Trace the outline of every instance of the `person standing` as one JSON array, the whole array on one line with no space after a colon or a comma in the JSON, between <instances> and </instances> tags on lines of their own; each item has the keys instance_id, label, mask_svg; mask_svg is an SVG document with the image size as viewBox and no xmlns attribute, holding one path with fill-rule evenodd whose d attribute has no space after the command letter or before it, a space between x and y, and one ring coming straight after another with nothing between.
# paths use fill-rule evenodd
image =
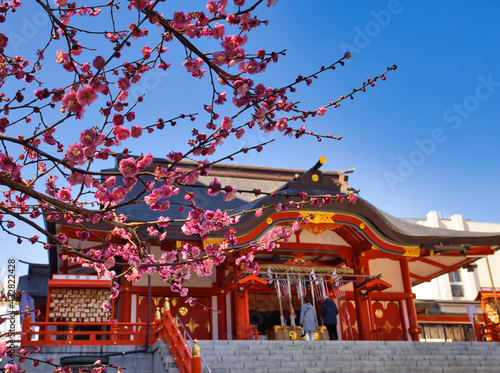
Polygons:
<instances>
[{"instance_id":1,"label":"person standing","mask_svg":"<svg viewBox=\"0 0 500 373\"><path fill-rule=\"evenodd\" d=\"M325 298L321 306L321 316L323 317L325 326L326 326L329 336L329 340L338 340L337 325L337 321L338 309L334 301L329 298L330 297L325 297Z\"/></svg>"},{"instance_id":2,"label":"person standing","mask_svg":"<svg viewBox=\"0 0 500 373\"><path fill-rule=\"evenodd\" d=\"M316 313L316 311L311 303L311 298L307 296L304 299L304 303L301 309L300 316L300 323L305 333L305 339L308 340L314 341L315 337L316 328L318 324Z\"/></svg>"}]
</instances>

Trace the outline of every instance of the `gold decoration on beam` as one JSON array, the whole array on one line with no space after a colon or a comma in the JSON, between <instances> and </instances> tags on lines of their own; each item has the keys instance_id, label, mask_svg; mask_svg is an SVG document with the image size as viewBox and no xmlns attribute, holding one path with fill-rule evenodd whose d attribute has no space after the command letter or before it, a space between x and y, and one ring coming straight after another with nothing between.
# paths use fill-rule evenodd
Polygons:
<instances>
[{"instance_id":1,"label":"gold decoration on beam","mask_svg":"<svg viewBox=\"0 0 500 373\"><path fill-rule=\"evenodd\" d=\"M226 241L227 240L221 239L207 239L203 241L203 246L205 249L207 245L213 245L217 243L218 244L220 244Z\"/></svg>"},{"instance_id":2,"label":"gold decoration on beam","mask_svg":"<svg viewBox=\"0 0 500 373\"><path fill-rule=\"evenodd\" d=\"M303 226L303 228L314 235L318 235L326 231L336 229L342 226L342 224L334 223L333 220L334 213L318 213L300 212L300 215L305 218L309 218L308 223L307 225ZM312 214L316 216L312 219L308 217L310 217Z\"/></svg>"},{"instance_id":3,"label":"gold decoration on beam","mask_svg":"<svg viewBox=\"0 0 500 373\"><path fill-rule=\"evenodd\" d=\"M207 321L204 326L205 326L208 332L209 334L211 329L210 325L210 321L208 319Z\"/></svg>"},{"instance_id":4,"label":"gold decoration on beam","mask_svg":"<svg viewBox=\"0 0 500 373\"><path fill-rule=\"evenodd\" d=\"M188 313L188 309L186 307L183 307L179 308L179 313L183 316L184 316Z\"/></svg>"},{"instance_id":5,"label":"gold decoration on beam","mask_svg":"<svg viewBox=\"0 0 500 373\"><path fill-rule=\"evenodd\" d=\"M383 311L379 309L375 310L375 316L378 318L382 318L383 316Z\"/></svg>"},{"instance_id":6,"label":"gold decoration on beam","mask_svg":"<svg viewBox=\"0 0 500 373\"><path fill-rule=\"evenodd\" d=\"M266 223L270 225L271 224L273 223L273 219L270 217L266 219Z\"/></svg>"},{"instance_id":7,"label":"gold decoration on beam","mask_svg":"<svg viewBox=\"0 0 500 373\"><path fill-rule=\"evenodd\" d=\"M419 257L420 255L420 249L417 245L416 247L403 247L405 251L406 252L402 255L404 256L415 257Z\"/></svg>"},{"instance_id":8,"label":"gold decoration on beam","mask_svg":"<svg viewBox=\"0 0 500 373\"><path fill-rule=\"evenodd\" d=\"M336 214L332 213L325 213L305 212L300 212L300 215L305 218L307 218L311 216L311 215L315 215L314 219L309 219L309 223L317 224L328 223L332 223L333 221L333 216Z\"/></svg>"},{"instance_id":9,"label":"gold decoration on beam","mask_svg":"<svg viewBox=\"0 0 500 373\"><path fill-rule=\"evenodd\" d=\"M195 329L200 325L196 323L192 317L189 322L185 325L190 329L191 333L193 333Z\"/></svg>"}]
</instances>

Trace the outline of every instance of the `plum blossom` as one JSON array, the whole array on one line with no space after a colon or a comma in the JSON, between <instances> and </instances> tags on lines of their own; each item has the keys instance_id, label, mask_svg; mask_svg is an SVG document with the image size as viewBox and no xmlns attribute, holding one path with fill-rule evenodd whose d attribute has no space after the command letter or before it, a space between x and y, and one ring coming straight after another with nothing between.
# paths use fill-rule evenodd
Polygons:
<instances>
[{"instance_id":1,"label":"plum blossom","mask_svg":"<svg viewBox=\"0 0 500 373\"><path fill-rule=\"evenodd\" d=\"M70 112L81 112L83 108L81 104L79 103L76 92L69 90L64 96L62 100L62 103L66 110Z\"/></svg>"},{"instance_id":2,"label":"plum blossom","mask_svg":"<svg viewBox=\"0 0 500 373\"><path fill-rule=\"evenodd\" d=\"M131 84L128 78L124 77L123 77L119 79L118 80L117 85L120 90L126 91L130 88Z\"/></svg>"},{"instance_id":3,"label":"plum blossom","mask_svg":"<svg viewBox=\"0 0 500 373\"><path fill-rule=\"evenodd\" d=\"M57 198L60 200L65 202L70 200L71 198L71 187L69 186L65 188L60 190L57 194Z\"/></svg>"},{"instance_id":4,"label":"plum blossom","mask_svg":"<svg viewBox=\"0 0 500 373\"><path fill-rule=\"evenodd\" d=\"M84 164L86 159L84 153L82 144L78 143L73 143L75 144L70 145L67 150L65 156L65 158L77 165Z\"/></svg>"},{"instance_id":5,"label":"plum blossom","mask_svg":"<svg viewBox=\"0 0 500 373\"><path fill-rule=\"evenodd\" d=\"M317 110L317 114L320 116L323 116L326 112L326 110L324 106L323 106Z\"/></svg>"},{"instance_id":6,"label":"plum blossom","mask_svg":"<svg viewBox=\"0 0 500 373\"><path fill-rule=\"evenodd\" d=\"M233 200L236 196L237 192L238 191L236 187L226 186L225 189L226 193L223 199L223 201L229 201Z\"/></svg>"},{"instance_id":7,"label":"plum blossom","mask_svg":"<svg viewBox=\"0 0 500 373\"><path fill-rule=\"evenodd\" d=\"M138 172L139 170L137 166L136 160L132 157L128 157L130 158L125 158L121 160L119 166L119 170L122 174L123 176L127 176L131 177L135 176Z\"/></svg>"},{"instance_id":8,"label":"plum blossom","mask_svg":"<svg viewBox=\"0 0 500 373\"><path fill-rule=\"evenodd\" d=\"M219 194L220 190L222 187L221 183L215 177L213 181L209 183L210 188L208 190L208 194L212 196L217 196L215 195Z\"/></svg>"},{"instance_id":9,"label":"plum blossom","mask_svg":"<svg viewBox=\"0 0 500 373\"><path fill-rule=\"evenodd\" d=\"M88 105L92 103L97 99L97 95L94 90L92 86L88 85L85 85L85 86L79 89L76 94L77 100L80 105L84 106Z\"/></svg>"}]
</instances>

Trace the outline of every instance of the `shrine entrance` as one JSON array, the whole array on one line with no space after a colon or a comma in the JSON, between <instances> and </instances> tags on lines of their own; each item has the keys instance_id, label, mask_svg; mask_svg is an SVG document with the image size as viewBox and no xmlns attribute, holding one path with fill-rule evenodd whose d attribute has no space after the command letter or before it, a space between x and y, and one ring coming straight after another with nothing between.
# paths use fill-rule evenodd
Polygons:
<instances>
[{"instance_id":1,"label":"shrine entrance","mask_svg":"<svg viewBox=\"0 0 500 373\"><path fill-rule=\"evenodd\" d=\"M207 297L196 297L196 300L201 306L192 307L185 303L185 299L180 297L168 297L172 314L177 316L184 325L193 339L204 340L212 338L211 313L204 310L203 306L210 307L210 299ZM138 296L137 320L139 323L147 321L148 296ZM151 298L150 311L150 320L155 320L155 314L157 307L160 309L165 306L165 297L152 296ZM180 323L177 324L180 328Z\"/></svg>"}]
</instances>

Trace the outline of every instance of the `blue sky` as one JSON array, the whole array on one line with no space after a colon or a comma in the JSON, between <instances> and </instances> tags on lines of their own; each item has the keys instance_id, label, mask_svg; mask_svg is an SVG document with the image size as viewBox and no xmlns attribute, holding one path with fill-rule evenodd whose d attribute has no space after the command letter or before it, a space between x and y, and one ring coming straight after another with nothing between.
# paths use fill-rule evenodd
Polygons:
<instances>
[{"instance_id":1,"label":"blue sky","mask_svg":"<svg viewBox=\"0 0 500 373\"><path fill-rule=\"evenodd\" d=\"M287 57L281 57L278 65L270 66L265 75L254 77L268 85L287 85L299 74L306 75L338 59L348 49L353 57L344 67L325 73L309 87L301 85L293 97L303 108L313 110L350 92L368 78L382 73L388 65L398 64L398 69L388 75L388 79L335 109L329 109L324 117L310 119L307 128L319 133L343 137L342 141L317 141L311 138L297 140L284 138L279 134L250 133L242 143L228 142L219 156L229 153L240 147L272 139L276 140L261 153L236 157L235 164L308 169L323 155L328 159L323 170L357 169L350 177L350 185L361 190L360 195L379 208L397 217L423 217L431 210L438 210L442 217L458 213L469 220L500 223L500 200L496 192L500 179L498 146L500 115L497 109L500 98L500 25L498 18L500 3L492 0L476 3L469 1L444 1L434 2L413 0L362 2L280 0L273 8L263 10L260 18L270 18L269 26L256 31L248 45L277 51L287 49ZM187 78L182 66L173 67L166 73L153 73L134 87L135 94L148 93L150 101L141 117L144 123L181 111L202 113L201 105L210 99L206 95L208 81L187 79L189 85L181 84L178 77ZM10 24L10 31L19 37L14 46L19 53L36 50L45 25L43 17L36 10L24 8L16 24ZM152 151L155 156L162 157L172 150L184 150L178 145L186 142L186 126L179 126L143 139L129 147L135 153ZM28 244L18 247L4 234L0 234L2 246L15 248L19 259L36 262L46 262L46 254ZM75 142L79 133L94 118L89 115L68 131L68 143ZM190 100L199 97L198 106L193 107ZM187 1L182 4L187 8L196 1ZM172 46L170 52L178 51Z\"/></svg>"}]
</instances>

